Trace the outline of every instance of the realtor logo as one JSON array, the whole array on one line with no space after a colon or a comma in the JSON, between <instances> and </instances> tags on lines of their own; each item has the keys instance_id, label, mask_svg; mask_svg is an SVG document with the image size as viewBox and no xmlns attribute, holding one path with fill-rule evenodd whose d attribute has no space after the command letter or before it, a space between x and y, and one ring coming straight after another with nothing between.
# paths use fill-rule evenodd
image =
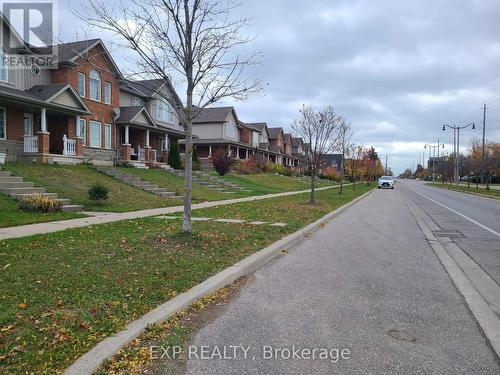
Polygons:
<instances>
[{"instance_id":1,"label":"realtor logo","mask_svg":"<svg viewBox=\"0 0 500 375\"><path fill-rule=\"evenodd\" d=\"M42 68L51 68L57 59L57 43L54 39L55 21L55 9L53 1L39 1L33 0L29 2L12 0L10 1L2 1L2 7L3 23L0 36L4 54L3 57L3 63L13 67L26 66L30 67L34 64Z\"/></svg>"}]
</instances>

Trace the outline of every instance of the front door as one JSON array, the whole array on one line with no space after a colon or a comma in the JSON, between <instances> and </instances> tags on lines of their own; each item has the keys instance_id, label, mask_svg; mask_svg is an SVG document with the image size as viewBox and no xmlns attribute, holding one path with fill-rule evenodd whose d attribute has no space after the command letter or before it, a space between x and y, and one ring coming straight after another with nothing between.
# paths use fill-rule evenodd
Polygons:
<instances>
[{"instance_id":1,"label":"front door","mask_svg":"<svg viewBox=\"0 0 500 375\"><path fill-rule=\"evenodd\" d=\"M24 135L27 136L32 136L34 132L33 115L34 114L28 113L24 113Z\"/></svg>"}]
</instances>

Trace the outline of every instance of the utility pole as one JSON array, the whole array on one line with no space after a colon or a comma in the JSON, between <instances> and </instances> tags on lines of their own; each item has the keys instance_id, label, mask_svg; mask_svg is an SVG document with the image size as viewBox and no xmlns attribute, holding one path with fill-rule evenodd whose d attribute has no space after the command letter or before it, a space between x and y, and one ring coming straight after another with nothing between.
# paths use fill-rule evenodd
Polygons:
<instances>
[{"instance_id":1,"label":"utility pole","mask_svg":"<svg viewBox=\"0 0 500 375\"><path fill-rule=\"evenodd\" d=\"M385 160L385 175L388 175L388 156L386 153Z\"/></svg>"},{"instance_id":2,"label":"utility pole","mask_svg":"<svg viewBox=\"0 0 500 375\"><path fill-rule=\"evenodd\" d=\"M454 124L453 126L447 124L443 125L442 130L445 131L447 127L454 130L454 149L455 153L454 158L454 177L455 183L458 187L459 179L459 155L460 149L459 151L460 143L459 145L460 139L460 130L472 126L472 130L475 130L475 124L473 123L469 123L469 124L462 126L458 126Z\"/></svg>"},{"instance_id":3,"label":"utility pole","mask_svg":"<svg viewBox=\"0 0 500 375\"><path fill-rule=\"evenodd\" d=\"M481 166L481 170L480 175L481 183L483 184L485 183L484 178L485 178L484 174L485 156L485 136L486 116L486 112L487 106L486 108L486 103L484 103L483 110L483 118L482 139L482 145Z\"/></svg>"}]
</instances>

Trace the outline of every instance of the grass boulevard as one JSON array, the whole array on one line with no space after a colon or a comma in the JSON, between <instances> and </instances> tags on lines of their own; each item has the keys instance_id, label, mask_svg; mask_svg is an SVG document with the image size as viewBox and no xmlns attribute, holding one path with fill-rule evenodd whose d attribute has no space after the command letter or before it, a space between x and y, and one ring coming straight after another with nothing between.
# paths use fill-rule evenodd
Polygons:
<instances>
[{"instance_id":1,"label":"grass boulevard","mask_svg":"<svg viewBox=\"0 0 500 375\"><path fill-rule=\"evenodd\" d=\"M149 218L98 225L0 242L0 278L3 288L0 298L2 309L0 313L0 366L8 373L42 372L59 373L76 359L105 337L120 330L128 323L164 302L250 254L299 229L372 188L360 183L354 192L350 186L340 196L337 189L318 192L318 204L308 205L308 194L268 199L263 201L239 203L194 211L194 216L288 223L286 227L258 226L210 221L194 223L194 234L188 237L180 232L180 221Z\"/></svg>"}]
</instances>

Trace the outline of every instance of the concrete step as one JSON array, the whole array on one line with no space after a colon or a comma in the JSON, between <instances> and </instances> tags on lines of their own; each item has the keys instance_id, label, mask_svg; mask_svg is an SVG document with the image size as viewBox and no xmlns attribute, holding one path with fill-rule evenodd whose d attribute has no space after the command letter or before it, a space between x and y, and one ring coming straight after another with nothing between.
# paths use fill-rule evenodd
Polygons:
<instances>
[{"instance_id":1,"label":"concrete step","mask_svg":"<svg viewBox=\"0 0 500 375\"><path fill-rule=\"evenodd\" d=\"M23 182L23 178L22 177L12 176L0 176L0 184L7 182Z\"/></svg>"},{"instance_id":2,"label":"concrete step","mask_svg":"<svg viewBox=\"0 0 500 375\"><path fill-rule=\"evenodd\" d=\"M25 193L20 193L18 194L10 194L11 197L18 200L26 198L31 196L35 194ZM56 193L41 193L41 195L54 199L56 199L58 198L58 194Z\"/></svg>"},{"instance_id":3,"label":"concrete step","mask_svg":"<svg viewBox=\"0 0 500 375\"><path fill-rule=\"evenodd\" d=\"M45 193L47 189L43 188L28 187L14 188L6 188L0 187L0 192L11 195L16 194L30 194Z\"/></svg>"},{"instance_id":4,"label":"concrete step","mask_svg":"<svg viewBox=\"0 0 500 375\"><path fill-rule=\"evenodd\" d=\"M25 188L34 187L34 183L32 182L0 182L0 188Z\"/></svg>"},{"instance_id":5,"label":"concrete step","mask_svg":"<svg viewBox=\"0 0 500 375\"><path fill-rule=\"evenodd\" d=\"M71 205L71 200L69 199L56 199L56 201L60 202L64 205L62 206Z\"/></svg>"},{"instance_id":6,"label":"concrete step","mask_svg":"<svg viewBox=\"0 0 500 375\"><path fill-rule=\"evenodd\" d=\"M165 191L161 192L156 192L156 194L161 196L164 197L173 197L177 195L175 194L177 193L168 191Z\"/></svg>"},{"instance_id":7,"label":"concrete step","mask_svg":"<svg viewBox=\"0 0 500 375\"><path fill-rule=\"evenodd\" d=\"M1 170L0 173L0 177L11 176L12 176L13 173L9 171L5 171Z\"/></svg>"},{"instance_id":8,"label":"concrete step","mask_svg":"<svg viewBox=\"0 0 500 375\"><path fill-rule=\"evenodd\" d=\"M63 205L62 210L62 211L69 212L76 212L84 210L82 205Z\"/></svg>"}]
</instances>

